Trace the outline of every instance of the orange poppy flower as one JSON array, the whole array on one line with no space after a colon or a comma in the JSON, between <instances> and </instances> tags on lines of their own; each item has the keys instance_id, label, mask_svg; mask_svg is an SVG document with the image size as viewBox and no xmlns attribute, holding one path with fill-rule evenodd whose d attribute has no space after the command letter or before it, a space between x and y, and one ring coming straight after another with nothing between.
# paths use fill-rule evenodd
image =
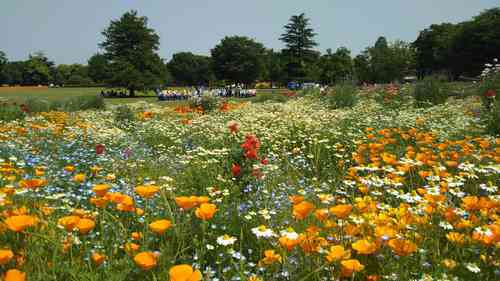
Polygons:
<instances>
[{"instance_id":1,"label":"orange poppy flower","mask_svg":"<svg viewBox=\"0 0 500 281\"><path fill-rule=\"evenodd\" d=\"M377 250L377 245L375 242L371 242L365 239L364 239L356 241L352 244L352 248L357 251L358 254L365 255L369 255L373 253Z\"/></svg>"},{"instance_id":2,"label":"orange poppy flower","mask_svg":"<svg viewBox=\"0 0 500 281\"><path fill-rule=\"evenodd\" d=\"M292 249L300 243L300 239L299 238L295 239L291 239L286 236L283 236L279 238L279 243L289 251L294 250Z\"/></svg>"},{"instance_id":3,"label":"orange poppy flower","mask_svg":"<svg viewBox=\"0 0 500 281\"><path fill-rule=\"evenodd\" d=\"M79 231L80 234L86 234L90 232L95 226L95 222L93 220L85 218L81 219L80 219L77 224L76 227Z\"/></svg>"},{"instance_id":4,"label":"orange poppy flower","mask_svg":"<svg viewBox=\"0 0 500 281\"><path fill-rule=\"evenodd\" d=\"M164 220L158 220L151 223L149 225L150 230L158 234L164 234L166 230L170 228L172 225L171 221L163 219Z\"/></svg>"},{"instance_id":5,"label":"orange poppy flower","mask_svg":"<svg viewBox=\"0 0 500 281\"><path fill-rule=\"evenodd\" d=\"M274 250L266 250L264 253L264 258L260 260L260 262L259 263L263 265L270 265L276 262L280 262L281 264L282 259L281 255L277 254Z\"/></svg>"},{"instance_id":6,"label":"orange poppy flower","mask_svg":"<svg viewBox=\"0 0 500 281\"><path fill-rule=\"evenodd\" d=\"M97 184L93 186L92 191L97 194L96 195L101 197L105 196L108 191L110 187L108 184Z\"/></svg>"},{"instance_id":7,"label":"orange poppy flower","mask_svg":"<svg viewBox=\"0 0 500 281\"><path fill-rule=\"evenodd\" d=\"M0 250L0 265L3 265L9 262L14 256L13 252L10 250Z\"/></svg>"},{"instance_id":8,"label":"orange poppy flower","mask_svg":"<svg viewBox=\"0 0 500 281\"><path fill-rule=\"evenodd\" d=\"M413 242L403 239L392 239L388 242L388 246L393 250L396 255L401 256L407 256L411 254L417 250L417 246Z\"/></svg>"},{"instance_id":9,"label":"orange poppy flower","mask_svg":"<svg viewBox=\"0 0 500 281\"><path fill-rule=\"evenodd\" d=\"M329 251L327 251L327 255L326 258L328 261L329 262L335 262L341 260L350 258L351 253L349 250L345 250L343 246L339 245L334 245L336 246L331 246Z\"/></svg>"},{"instance_id":10,"label":"orange poppy flower","mask_svg":"<svg viewBox=\"0 0 500 281\"><path fill-rule=\"evenodd\" d=\"M36 189L43 186L47 183L47 181L43 179L39 179L35 178L33 179L21 180L19 183L20 187L25 188L32 189Z\"/></svg>"},{"instance_id":11,"label":"orange poppy flower","mask_svg":"<svg viewBox=\"0 0 500 281\"><path fill-rule=\"evenodd\" d=\"M311 203L306 201L302 201L302 202L293 206L293 215L296 219L301 220L308 216L314 209L314 205Z\"/></svg>"},{"instance_id":12,"label":"orange poppy flower","mask_svg":"<svg viewBox=\"0 0 500 281\"><path fill-rule=\"evenodd\" d=\"M74 181L80 183L86 182L85 181L86 179L86 175L81 173L80 174L76 174L73 178Z\"/></svg>"},{"instance_id":13,"label":"orange poppy flower","mask_svg":"<svg viewBox=\"0 0 500 281\"><path fill-rule=\"evenodd\" d=\"M73 231L73 229L75 229L77 225L80 220L80 216L76 216L72 215L74 216L67 216L63 217L58 220L58 225L63 226L66 230L67 231Z\"/></svg>"},{"instance_id":14,"label":"orange poppy flower","mask_svg":"<svg viewBox=\"0 0 500 281\"><path fill-rule=\"evenodd\" d=\"M138 186L135 188L135 192L141 196L143 198L147 199L152 197L159 191L159 187L154 185L140 185L142 186Z\"/></svg>"},{"instance_id":15,"label":"orange poppy flower","mask_svg":"<svg viewBox=\"0 0 500 281\"><path fill-rule=\"evenodd\" d=\"M126 253L130 255L139 250L140 247L141 246L135 243L127 243L124 245L124 249Z\"/></svg>"},{"instance_id":16,"label":"orange poppy flower","mask_svg":"<svg viewBox=\"0 0 500 281\"><path fill-rule=\"evenodd\" d=\"M170 280L171 281L199 281L202 279L202 275L200 271L198 270L193 270L193 267L189 265L183 264L181 265L176 265L170 268L169 272Z\"/></svg>"},{"instance_id":17,"label":"orange poppy flower","mask_svg":"<svg viewBox=\"0 0 500 281\"><path fill-rule=\"evenodd\" d=\"M349 204L341 204L330 208L330 212L334 214L336 216L341 219L346 218L351 212L353 207Z\"/></svg>"},{"instance_id":18,"label":"orange poppy flower","mask_svg":"<svg viewBox=\"0 0 500 281\"><path fill-rule=\"evenodd\" d=\"M134 257L134 261L138 267L144 270L149 270L153 268L157 265L157 258L154 253L150 252L141 252Z\"/></svg>"},{"instance_id":19,"label":"orange poppy flower","mask_svg":"<svg viewBox=\"0 0 500 281\"><path fill-rule=\"evenodd\" d=\"M359 272L363 270L364 269L364 265L363 265L356 259L348 259L350 260L345 260L341 261L342 269L341 267L342 275L345 277L351 276L354 272Z\"/></svg>"},{"instance_id":20,"label":"orange poppy flower","mask_svg":"<svg viewBox=\"0 0 500 281\"><path fill-rule=\"evenodd\" d=\"M197 206L198 204L198 197L194 196L178 196L180 197L175 197L175 201L178 206L184 210L188 210Z\"/></svg>"},{"instance_id":21,"label":"orange poppy flower","mask_svg":"<svg viewBox=\"0 0 500 281\"><path fill-rule=\"evenodd\" d=\"M96 252L94 252L93 254L92 252L91 258L94 264L97 266L101 265L106 259L106 256L103 255Z\"/></svg>"},{"instance_id":22,"label":"orange poppy flower","mask_svg":"<svg viewBox=\"0 0 500 281\"><path fill-rule=\"evenodd\" d=\"M208 220L212 219L212 218L217 211L217 208L215 204L206 203L202 203L199 208L196 209L195 214L197 217L203 220Z\"/></svg>"},{"instance_id":23,"label":"orange poppy flower","mask_svg":"<svg viewBox=\"0 0 500 281\"><path fill-rule=\"evenodd\" d=\"M20 215L18 216L12 216L6 219L4 222L10 230L16 232L20 232L26 229L26 228L34 226L37 222L37 218L29 215Z\"/></svg>"},{"instance_id":24,"label":"orange poppy flower","mask_svg":"<svg viewBox=\"0 0 500 281\"><path fill-rule=\"evenodd\" d=\"M295 205L296 204L298 204L304 201L304 196L300 195L291 195L293 196L289 196L289 200Z\"/></svg>"},{"instance_id":25,"label":"orange poppy flower","mask_svg":"<svg viewBox=\"0 0 500 281\"><path fill-rule=\"evenodd\" d=\"M26 279L26 273L23 272L16 269L11 269L6 272L4 277L4 281L25 281Z\"/></svg>"}]
</instances>

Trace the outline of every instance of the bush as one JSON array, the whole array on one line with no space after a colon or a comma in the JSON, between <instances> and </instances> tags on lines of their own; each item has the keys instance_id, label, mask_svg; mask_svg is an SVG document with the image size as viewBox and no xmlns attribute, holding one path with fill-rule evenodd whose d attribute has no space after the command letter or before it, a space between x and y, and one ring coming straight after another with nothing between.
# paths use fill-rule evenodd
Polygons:
<instances>
[{"instance_id":1,"label":"bush","mask_svg":"<svg viewBox=\"0 0 500 281\"><path fill-rule=\"evenodd\" d=\"M51 108L51 103L45 100L38 98L30 97L32 98L27 98L24 103L30 113L48 112Z\"/></svg>"},{"instance_id":2,"label":"bush","mask_svg":"<svg viewBox=\"0 0 500 281\"><path fill-rule=\"evenodd\" d=\"M0 121L11 121L15 120L24 119L25 115L20 106L16 105L12 105L2 104L0 102Z\"/></svg>"},{"instance_id":3,"label":"bush","mask_svg":"<svg viewBox=\"0 0 500 281\"><path fill-rule=\"evenodd\" d=\"M352 107L357 103L358 99L358 91L357 87L353 84L349 83L344 83L335 86L332 92L328 93L326 97L327 97L328 101L333 108L339 108Z\"/></svg>"},{"instance_id":4,"label":"bush","mask_svg":"<svg viewBox=\"0 0 500 281\"><path fill-rule=\"evenodd\" d=\"M498 136L500 135L500 99L496 99L496 100L488 117L488 120L487 129L490 134Z\"/></svg>"},{"instance_id":5,"label":"bush","mask_svg":"<svg viewBox=\"0 0 500 281\"><path fill-rule=\"evenodd\" d=\"M420 81L415 85L414 94L415 102L418 107L422 107L436 105L445 103L448 97L448 90L443 80L443 78L435 76L425 77L422 81Z\"/></svg>"},{"instance_id":6,"label":"bush","mask_svg":"<svg viewBox=\"0 0 500 281\"><path fill-rule=\"evenodd\" d=\"M99 95L95 95L97 96L82 96L74 97L69 99L63 103L63 109L66 111L78 111L85 110L96 109L100 110L105 108L105 104L104 99Z\"/></svg>"},{"instance_id":7,"label":"bush","mask_svg":"<svg viewBox=\"0 0 500 281\"><path fill-rule=\"evenodd\" d=\"M135 120L135 116L133 112L129 106L125 105L120 105L115 109L114 116L114 120L118 123L131 122Z\"/></svg>"},{"instance_id":8,"label":"bush","mask_svg":"<svg viewBox=\"0 0 500 281\"><path fill-rule=\"evenodd\" d=\"M488 91L493 91L496 95L500 95L500 72L497 72L487 76L480 84L478 88L478 94L480 97L482 101L484 106L487 107L488 104L491 103L491 97L488 97L487 94Z\"/></svg>"},{"instance_id":9,"label":"bush","mask_svg":"<svg viewBox=\"0 0 500 281\"><path fill-rule=\"evenodd\" d=\"M216 97L209 95L204 95L200 98L195 98L190 100L190 107L195 108L200 107L202 108L204 112L210 112L215 110L218 109L219 105L219 99Z\"/></svg>"},{"instance_id":10,"label":"bush","mask_svg":"<svg viewBox=\"0 0 500 281\"><path fill-rule=\"evenodd\" d=\"M288 99L287 97L279 93L277 93L273 91L273 93L271 94L261 94L256 96L254 100L253 98L253 102L258 103L269 102L282 103L287 101Z\"/></svg>"}]
</instances>

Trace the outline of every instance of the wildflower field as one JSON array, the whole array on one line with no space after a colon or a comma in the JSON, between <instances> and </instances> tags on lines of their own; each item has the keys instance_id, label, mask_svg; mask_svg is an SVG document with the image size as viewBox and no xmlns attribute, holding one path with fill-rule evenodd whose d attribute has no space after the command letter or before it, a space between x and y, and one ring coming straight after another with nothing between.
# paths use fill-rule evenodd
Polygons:
<instances>
[{"instance_id":1,"label":"wildflower field","mask_svg":"<svg viewBox=\"0 0 500 281\"><path fill-rule=\"evenodd\" d=\"M0 272L5 280L161 280L184 281L213 280L291 280L498 280L500 276L500 205L498 187L500 176L500 139L487 134L483 123L476 115L481 106L479 98L449 99L445 104L419 108L410 97L393 104L390 95L378 99L365 91L353 107L334 109L318 96L293 97L284 102L230 102L211 112L183 107L166 107L142 102L131 104L128 115L118 114L118 106L109 106L104 110L31 114L23 119L0 123Z\"/></svg>"}]
</instances>

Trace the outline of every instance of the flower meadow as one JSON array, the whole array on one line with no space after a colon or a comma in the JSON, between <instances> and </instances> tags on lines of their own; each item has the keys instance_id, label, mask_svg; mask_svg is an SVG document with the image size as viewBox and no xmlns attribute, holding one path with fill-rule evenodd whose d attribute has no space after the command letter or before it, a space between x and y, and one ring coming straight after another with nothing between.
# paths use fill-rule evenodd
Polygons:
<instances>
[{"instance_id":1,"label":"flower meadow","mask_svg":"<svg viewBox=\"0 0 500 281\"><path fill-rule=\"evenodd\" d=\"M222 280L370 280L498 280L500 276L500 200L498 188L500 176L500 139L487 135L483 124L475 112L480 103L478 99L452 100L437 106L417 108L408 100L396 107L376 102L369 93L363 93L359 103L352 108L332 109L319 98L295 97L283 103L228 103L212 113L180 107L165 107L144 103L131 104L132 119L116 119L114 106L103 111L49 112L31 115L21 120L0 123L0 270L3 280L169 280L175 281Z\"/></svg>"}]
</instances>

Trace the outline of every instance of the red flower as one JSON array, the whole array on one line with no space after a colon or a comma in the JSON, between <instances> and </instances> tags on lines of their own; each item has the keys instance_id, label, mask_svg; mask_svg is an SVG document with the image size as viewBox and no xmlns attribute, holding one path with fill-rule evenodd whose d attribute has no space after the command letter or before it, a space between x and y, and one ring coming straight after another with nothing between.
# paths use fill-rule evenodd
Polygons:
<instances>
[{"instance_id":1,"label":"red flower","mask_svg":"<svg viewBox=\"0 0 500 281\"><path fill-rule=\"evenodd\" d=\"M266 165L269 163L268 159L265 158L261 160L261 164Z\"/></svg>"},{"instance_id":2,"label":"red flower","mask_svg":"<svg viewBox=\"0 0 500 281\"><path fill-rule=\"evenodd\" d=\"M239 129L239 124L235 122L230 122L228 126L230 133L237 133Z\"/></svg>"},{"instance_id":3,"label":"red flower","mask_svg":"<svg viewBox=\"0 0 500 281\"><path fill-rule=\"evenodd\" d=\"M494 97L496 96L496 92L493 90L488 90L485 94L486 97L491 97L489 98Z\"/></svg>"},{"instance_id":4,"label":"red flower","mask_svg":"<svg viewBox=\"0 0 500 281\"><path fill-rule=\"evenodd\" d=\"M248 159L254 159L254 160L258 159L257 150L253 149L251 149L247 150L244 154L244 156Z\"/></svg>"},{"instance_id":5,"label":"red flower","mask_svg":"<svg viewBox=\"0 0 500 281\"><path fill-rule=\"evenodd\" d=\"M20 108L23 112L28 113L29 111L29 109L27 105L23 104L22 105L21 103Z\"/></svg>"},{"instance_id":6,"label":"red flower","mask_svg":"<svg viewBox=\"0 0 500 281\"><path fill-rule=\"evenodd\" d=\"M241 168L238 164L234 164L233 162L231 170L233 177L238 177L241 172Z\"/></svg>"},{"instance_id":7,"label":"red flower","mask_svg":"<svg viewBox=\"0 0 500 281\"><path fill-rule=\"evenodd\" d=\"M97 155L99 155L104 153L104 147L105 149L104 145L100 144L96 144L95 149Z\"/></svg>"}]
</instances>

